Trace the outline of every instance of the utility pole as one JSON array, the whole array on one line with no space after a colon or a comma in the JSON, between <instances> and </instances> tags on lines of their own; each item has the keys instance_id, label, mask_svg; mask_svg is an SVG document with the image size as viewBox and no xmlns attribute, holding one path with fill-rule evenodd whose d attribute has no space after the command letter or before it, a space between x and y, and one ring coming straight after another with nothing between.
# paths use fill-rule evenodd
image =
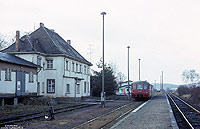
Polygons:
<instances>
[{"instance_id":1,"label":"utility pole","mask_svg":"<svg viewBox=\"0 0 200 129\"><path fill-rule=\"evenodd\" d=\"M163 70L162 72L162 92L163 90Z\"/></svg>"},{"instance_id":2,"label":"utility pole","mask_svg":"<svg viewBox=\"0 0 200 129\"><path fill-rule=\"evenodd\" d=\"M35 30L35 21L34 23L34 32Z\"/></svg>"},{"instance_id":3,"label":"utility pole","mask_svg":"<svg viewBox=\"0 0 200 129\"><path fill-rule=\"evenodd\" d=\"M106 12L102 12L101 15L103 15L103 41L102 39L103 45L103 65L102 78L102 86L101 99L101 104L104 109L105 105L105 98L104 85L104 15L106 15Z\"/></svg>"},{"instance_id":4,"label":"utility pole","mask_svg":"<svg viewBox=\"0 0 200 129\"><path fill-rule=\"evenodd\" d=\"M162 91L162 76L160 74L160 91Z\"/></svg>"},{"instance_id":5,"label":"utility pole","mask_svg":"<svg viewBox=\"0 0 200 129\"><path fill-rule=\"evenodd\" d=\"M128 99L130 99L130 91L129 78L129 50L130 46L126 47L128 48Z\"/></svg>"},{"instance_id":6,"label":"utility pole","mask_svg":"<svg viewBox=\"0 0 200 129\"><path fill-rule=\"evenodd\" d=\"M93 62L91 60L91 56L93 52L93 48L92 50L93 45L91 44L87 44L89 45L89 49L88 47L89 51L90 52L86 53L90 55L90 62Z\"/></svg>"},{"instance_id":7,"label":"utility pole","mask_svg":"<svg viewBox=\"0 0 200 129\"><path fill-rule=\"evenodd\" d=\"M155 91L156 89L156 79L155 81Z\"/></svg>"},{"instance_id":8,"label":"utility pole","mask_svg":"<svg viewBox=\"0 0 200 129\"><path fill-rule=\"evenodd\" d=\"M139 82L140 80L140 60L142 59L138 59L139 61Z\"/></svg>"}]
</instances>

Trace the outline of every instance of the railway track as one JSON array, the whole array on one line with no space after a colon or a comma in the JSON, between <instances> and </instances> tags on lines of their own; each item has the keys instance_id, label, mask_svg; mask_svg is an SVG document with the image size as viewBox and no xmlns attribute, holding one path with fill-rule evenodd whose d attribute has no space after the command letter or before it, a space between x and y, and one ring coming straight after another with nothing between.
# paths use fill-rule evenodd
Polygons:
<instances>
[{"instance_id":1,"label":"railway track","mask_svg":"<svg viewBox=\"0 0 200 129\"><path fill-rule=\"evenodd\" d=\"M31 120L41 118L43 117L43 119L46 114L47 116L48 111L43 112L41 111L39 112L31 113L17 116L8 118L0 119L0 127L4 127L6 125L14 124L20 122ZM59 113L71 111L79 109L84 108L95 105L97 104L78 104L80 105L66 106L54 109L54 114L59 114Z\"/></svg>"},{"instance_id":2,"label":"railway track","mask_svg":"<svg viewBox=\"0 0 200 129\"><path fill-rule=\"evenodd\" d=\"M194 107L175 95L173 94L167 94L168 97L174 114L178 125L180 129L200 129L200 111L195 108Z\"/></svg>"},{"instance_id":3,"label":"railway track","mask_svg":"<svg viewBox=\"0 0 200 129\"><path fill-rule=\"evenodd\" d=\"M72 128L73 129L79 129L86 128L84 129L88 128L97 129L109 128L113 125L119 120L127 115L140 105L143 103L141 102L136 102L138 103L134 102L136 103L129 103L125 105L121 106L118 108L106 113L94 118L83 123L79 125Z\"/></svg>"}]
</instances>

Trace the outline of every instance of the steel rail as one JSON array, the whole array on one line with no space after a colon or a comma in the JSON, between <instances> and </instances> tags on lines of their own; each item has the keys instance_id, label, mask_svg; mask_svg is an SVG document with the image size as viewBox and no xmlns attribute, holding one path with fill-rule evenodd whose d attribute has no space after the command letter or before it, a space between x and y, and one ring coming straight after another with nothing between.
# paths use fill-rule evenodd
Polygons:
<instances>
[{"instance_id":1,"label":"steel rail","mask_svg":"<svg viewBox=\"0 0 200 129\"><path fill-rule=\"evenodd\" d=\"M96 117L81 124L72 128L73 129L75 129L87 124L92 122L107 115L112 113L127 106L132 104L133 103L130 103L126 104L115 109L111 111ZM121 117L122 117L122 116L121 115ZM106 124L107 124L107 123L106 122Z\"/></svg>"},{"instance_id":2,"label":"steel rail","mask_svg":"<svg viewBox=\"0 0 200 129\"><path fill-rule=\"evenodd\" d=\"M128 106L132 104L133 103L129 103L127 104L126 104L115 109L111 111L96 117L81 124L72 128L72 129L81 128L81 126L83 126L94 121L99 119L116 111L120 111L119 110ZM118 120L123 117L129 113L134 110L134 109L134 108L127 111L119 116L113 119L99 127L101 129L102 129L111 123Z\"/></svg>"},{"instance_id":3,"label":"steel rail","mask_svg":"<svg viewBox=\"0 0 200 129\"><path fill-rule=\"evenodd\" d=\"M109 122L101 126L100 129L102 129L109 124L120 119L126 115L134 110L135 109L131 109L127 111L118 117L113 119Z\"/></svg>"},{"instance_id":4,"label":"steel rail","mask_svg":"<svg viewBox=\"0 0 200 129\"><path fill-rule=\"evenodd\" d=\"M187 103L183 100L177 96L173 94L172 95L181 101L189 107L199 114L200 114L200 111L195 108L189 104Z\"/></svg>"},{"instance_id":5,"label":"steel rail","mask_svg":"<svg viewBox=\"0 0 200 129\"><path fill-rule=\"evenodd\" d=\"M0 127L2 127L6 125L7 124L17 123L19 122L26 121L34 119L37 119L45 116L48 111L44 111L46 112L42 112L30 113L31 114L17 116L12 118L12 117L10 118L0 119ZM71 106L61 107L54 110L55 111L54 114L59 114L59 113L71 111L87 107L94 105L96 104L81 104L79 105Z\"/></svg>"},{"instance_id":6,"label":"steel rail","mask_svg":"<svg viewBox=\"0 0 200 129\"><path fill-rule=\"evenodd\" d=\"M184 119L187 123L191 129L195 129L194 128L190 122L188 120L184 114L175 102L169 94L168 95L170 99L171 99L173 103L176 107Z\"/></svg>"}]
</instances>

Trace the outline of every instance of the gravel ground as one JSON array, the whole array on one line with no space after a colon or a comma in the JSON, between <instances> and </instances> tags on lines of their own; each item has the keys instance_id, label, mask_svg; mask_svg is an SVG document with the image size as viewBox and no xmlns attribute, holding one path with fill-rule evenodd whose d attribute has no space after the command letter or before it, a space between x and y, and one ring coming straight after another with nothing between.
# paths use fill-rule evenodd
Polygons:
<instances>
[{"instance_id":1,"label":"gravel ground","mask_svg":"<svg viewBox=\"0 0 200 129\"><path fill-rule=\"evenodd\" d=\"M35 120L17 124L19 125L25 127L23 128L32 129L38 128L47 129L51 128L62 129L70 129L96 117L106 113L123 105L134 101L120 100L116 100L112 102L107 102L105 108L103 108L99 105L92 106L87 108L77 110L69 112L67 112L55 115L55 120L49 121L47 121L43 118L39 120Z\"/></svg>"},{"instance_id":2,"label":"gravel ground","mask_svg":"<svg viewBox=\"0 0 200 129\"><path fill-rule=\"evenodd\" d=\"M91 122L89 122L81 126L74 128L77 129L94 129L105 128L109 128L113 125L118 121L121 119L133 110L143 103L142 101L140 102L133 102L129 103L126 105L119 108L117 108L117 109L102 116L97 118L97 119ZM126 115L123 114L126 113Z\"/></svg>"},{"instance_id":3,"label":"gravel ground","mask_svg":"<svg viewBox=\"0 0 200 129\"><path fill-rule=\"evenodd\" d=\"M18 116L18 115L22 115L30 113L39 112L41 111L44 112L49 110L50 106L44 105L25 105L11 106L12 105L8 106L0 107L0 119L11 117ZM76 104L59 104L51 107L55 108L54 109L65 106L71 106Z\"/></svg>"}]
</instances>

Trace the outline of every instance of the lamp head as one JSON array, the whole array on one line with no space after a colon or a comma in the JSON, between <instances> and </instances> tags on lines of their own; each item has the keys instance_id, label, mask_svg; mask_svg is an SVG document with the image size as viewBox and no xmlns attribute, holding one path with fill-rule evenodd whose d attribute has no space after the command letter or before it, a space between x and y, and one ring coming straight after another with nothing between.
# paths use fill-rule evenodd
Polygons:
<instances>
[{"instance_id":1,"label":"lamp head","mask_svg":"<svg viewBox=\"0 0 200 129\"><path fill-rule=\"evenodd\" d=\"M106 12L102 12L101 15L106 15Z\"/></svg>"}]
</instances>

